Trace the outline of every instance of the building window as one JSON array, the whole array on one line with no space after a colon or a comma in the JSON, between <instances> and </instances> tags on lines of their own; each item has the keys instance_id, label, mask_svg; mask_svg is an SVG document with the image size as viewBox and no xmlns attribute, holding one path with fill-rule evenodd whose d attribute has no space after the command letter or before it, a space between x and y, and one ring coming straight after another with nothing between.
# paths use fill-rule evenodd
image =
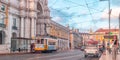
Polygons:
<instances>
[{"instance_id":1,"label":"building window","mask_svg":"<svg viewBox=\"0 0 120 60\"><path fill-rule=\"evenodd\" d=\"M44 44L44 39L41 39L41 44Z\"/></svg>"},{"instance_id":2,"label":"building window","mask_svg":"<svg viewBox=\"0 0 120 60\"><path fill-rule=\"evenodd\" d=\"M2 31L0 31L0 44L4 44L5 33Z\"/></svg>"},{"instance_id":3,"label":"building window","mask_svg":"<svg viewBox=\"0 0 120 60\"><path fill-rule=\"evenodd\" d=\"M17 21L16 23L16 18L13 18L13 24L12 29L17 30L17 24L16 26Z\"/></svg>"},{"instance_id":4,"label":"building window","mask_svg":"<svg viewBox=\"0 0 120 60\"><path fill-rule=\"evenodd\" d=\"M4 24L5 15L4 14L0 14L0 24Z\"/></svg>"},{"instance_id":5,"label":"building window","mask_svg":"<svg viewBox=\"0 0 120 60\"><path fill-rule=\"evenodd\" d=\"M1 11L5 11L5 5L1 5Z\"/></svg>"},{"instance_id":6,"label":"building window","mask_svg":"<svg viewBox=\"0 0 120 60\"><path fill-rule=\"evenodd\" d=\"M2 37L2 33L0 33L0 43L1 45L3 40Z\"/></svg>"},{"instance_id":7,"label":"building window","mask_svg":"<svg viewBox=\"0 0 120 60\"><path fill-rule=\"evenodd\" d=\"M13 26L16 26L16 18L13 18Z\"/></svg>"}]
</instances>

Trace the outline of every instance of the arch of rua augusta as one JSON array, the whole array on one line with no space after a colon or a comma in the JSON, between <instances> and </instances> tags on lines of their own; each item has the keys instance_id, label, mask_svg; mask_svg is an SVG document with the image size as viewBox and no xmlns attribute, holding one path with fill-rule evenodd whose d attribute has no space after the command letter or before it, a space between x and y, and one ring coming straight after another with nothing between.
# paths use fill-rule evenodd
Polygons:
<instances>
[{"instance_id":1,"label":"arch of rua augusta","mask_svg":"<svg viewBox=\"0 0 120 60\"><path fill-rule=\"evenodd\" d=\"M0 0L0 53L8 53L16 51L20 48L20 49L29 51L30 49L30 44L35 42L35 39L48 38L56 40L58 40L58 48L62 50L70 48L69 47L69 30L68 28L61 25L51 20L50 16L50 12L48 6L48 1L46 0Z\"/></svg>"},{"instance_id":2,"label":"arch of rua augusta","mask_svg":"<svg viewBox=\"0 0 120 60\"><path fill-rule=\"evenodd\" d=\"M29 44L33 42L34 42L35 38L36 40L36 35L46 35L46 33L48 33L49 26L47 29L46 27L51 24L49 23L50 17L50 12L47 5L48 3L48 1L46 0L0 0L0 7L5 7L5 10L4 11L0 10L0 15L4 15L4 20L3 18L4 22L2 24L5 26L1 27L0 26L0 31L6 32L5 33L4 43L0 44L0 53L7 53L13 51L14 51L20 48L21 49L29 49Z\"/></svg>"}]
</instances>

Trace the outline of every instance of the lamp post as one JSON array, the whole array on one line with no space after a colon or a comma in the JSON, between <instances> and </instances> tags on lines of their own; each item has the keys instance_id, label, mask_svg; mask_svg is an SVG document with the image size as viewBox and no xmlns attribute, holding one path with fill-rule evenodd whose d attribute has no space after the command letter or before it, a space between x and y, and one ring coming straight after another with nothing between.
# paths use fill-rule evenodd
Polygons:
<instances>
[{"instance_id":1,"label":"lamp post","mask_svg":"<svg viewBox=\"0 0 120 60\"><path fill-rule=\"evenodd\" d=\"M119 45L120 43L120 12L119 14ZM120 44L119 46L119 52L120 50Z\"/></svg>"},{"instance_id":2,"label":"lamp post","mask_svg":"<svg viewBox=\"0 0 120 60\"><path fill-rule=\"evenodd\" d=\"M110 16L111 12L110 5L110 0L108 0L108 10L109 14L108 18L109 22L109 37L108 42L108 46L110 46L110 28L111 30L110 24L111 20L110 22L111 19Z\"/></svg>"}]
</instances>

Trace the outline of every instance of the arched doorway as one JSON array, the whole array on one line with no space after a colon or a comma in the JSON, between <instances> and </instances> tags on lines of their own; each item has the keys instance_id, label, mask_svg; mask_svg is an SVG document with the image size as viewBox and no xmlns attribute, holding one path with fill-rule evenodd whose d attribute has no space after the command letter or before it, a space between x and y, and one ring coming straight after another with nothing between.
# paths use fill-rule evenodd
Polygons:
<instances>
[{"instance_id":1,"label":"arched doorway","mask_svg":"<svg viewBox=\"0 0 120 60\"><path fill-rule=\"evenodd\" d=\"M15 39L17 36L18 35L14 32L12 33L11 46L11 51L16 51L17 49L17 40Z\"/></svg>"},{"instance_id":2,"label":"arched doorway","mask_svg":"<svg viewBox=\"0 0 120 60\"><path fill-rule=\"evenodd\" d=\"M14 31L12 34L12 38L16 38L17 36L17 35Z\"/></svg>"},{"instance_id":3,"label":"arched doorway","mask_svg":"<svg viewBox=\"0 0 120 60\"><path fill-rule=\"evenodd\" d=\"M4 44L5 42L5 32L4 31L0 31L0 44Z\"/></svg>"}]
</instances>

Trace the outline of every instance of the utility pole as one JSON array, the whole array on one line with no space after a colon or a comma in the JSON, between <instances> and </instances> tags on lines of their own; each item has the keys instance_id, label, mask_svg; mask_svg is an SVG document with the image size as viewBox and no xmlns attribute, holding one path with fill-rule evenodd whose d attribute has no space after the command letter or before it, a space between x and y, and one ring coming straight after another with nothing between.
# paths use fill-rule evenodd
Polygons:
<instances>
[{"instance_id":1,"label":"utility pole","mask_svg":"<svg viewBox=\"0 0 120 60\"><path fill-rule=\"evenodd\" d=\"M120 43L120 12L119 14L119 45ZM120 50L120 44L119 46L119 52Z\"/></svg>"},{"instance_id":2,"label":"utility pole","mask_svg":"<svg viewBox=\"0 0 120 60\"><path fill-rule=\"evenodd\" d=\"M110 31L111 27L110 26L110 22L111 18L110 17L111 13L110 6L110 0L108 0L108 9L109 17L108 15L109 25L109 37L108 42L108 46L110 46Z\"/></svg>"}]
</instances>

